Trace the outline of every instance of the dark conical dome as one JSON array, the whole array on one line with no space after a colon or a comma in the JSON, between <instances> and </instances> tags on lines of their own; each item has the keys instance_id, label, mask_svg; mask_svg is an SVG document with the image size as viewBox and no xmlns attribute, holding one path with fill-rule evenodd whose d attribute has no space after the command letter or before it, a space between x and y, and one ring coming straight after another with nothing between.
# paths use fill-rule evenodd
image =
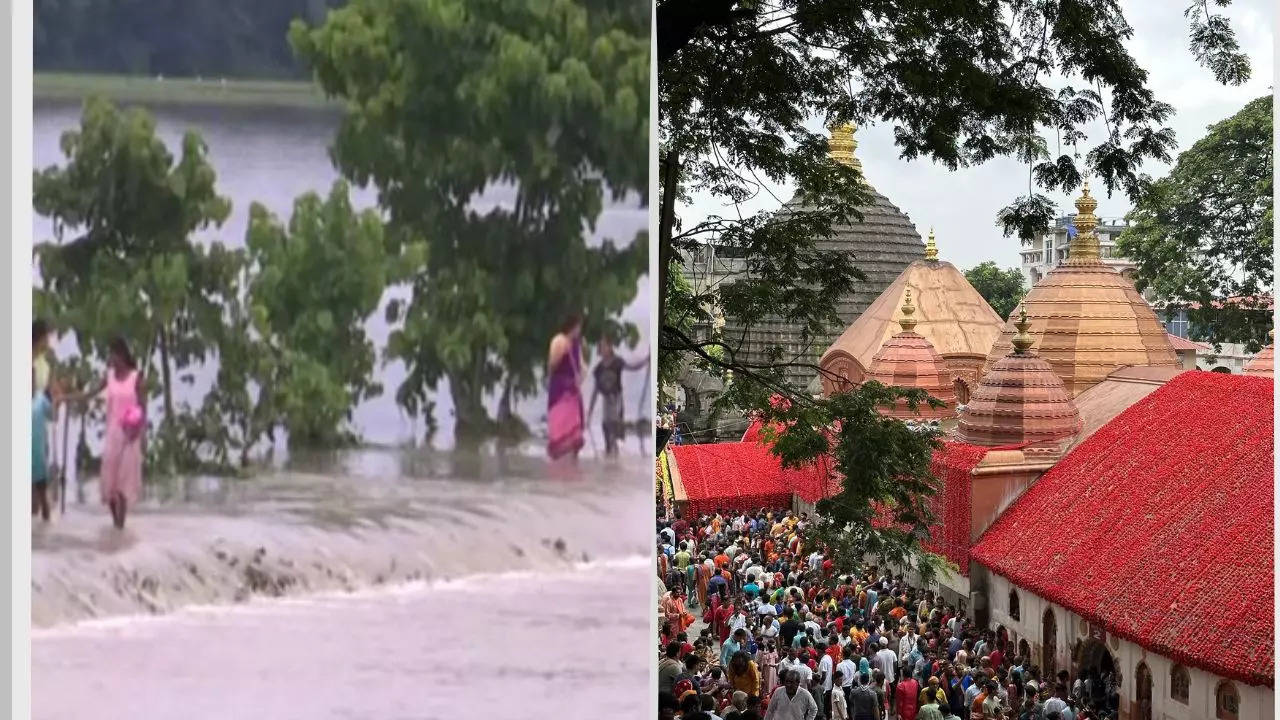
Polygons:
<instances>
[{"instance_id":1,"label":"dark conical dome","mask_svg":"<svg viewBox=\"0 0 1280 720\"><path fill-rule=\"evenodd\" d=\"M913 261L924 259L925 243L909 217L868 183L869 204L859 208L864 220L832 227L832 236L817 240L818 249L839 251L850 255L854 265L865 274L866 279L855 284L851 292L841 297L834 308L840 320L839 325L812 339L807 348L801 347L801 327L773 318L756 324L748 335L748 347L761 348L781 343L787 351L787 360L798 354L797 361L818 365L822 354L907 268ZM853 167L862 167L853 153L857 146L851 125L832 128L831 153L834 160ZM808 368L794 367L787 370L787 378L795 387L804 388L815 379L815 372ZM779 214L803 212L808 208L801 197L795 196L780 209ZM738 337L742 330L730 318L724 330L726 337ZM761 359L764 355L751 353L752 359Z\"/></svg>"}]
</instances>

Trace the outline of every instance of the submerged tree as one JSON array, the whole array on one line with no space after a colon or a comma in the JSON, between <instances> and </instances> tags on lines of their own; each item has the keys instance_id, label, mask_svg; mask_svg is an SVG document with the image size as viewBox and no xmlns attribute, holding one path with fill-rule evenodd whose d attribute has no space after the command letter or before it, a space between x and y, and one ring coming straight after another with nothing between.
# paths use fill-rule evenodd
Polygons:
<instances>
[{"instance_id":1,"label":"submerged tree","mask_svg":"<svg viewBox=\"0 0 1280 720\"><path fill-rule=\"evenodd\" d=\"M155 132L154 118L141 109L122 112L102 98L87 101L79 128L64 133L61 144L67 163L35 172L32 202L36 211L52 219L55 238L35 245L42 282L35 299L61 327L74 329L81 354L103 360L109 339L120 334L128 338L147 376L158 383L165 411L160 430L161 438L172 435L175 414L174 387L182 372L205 359L237 272L236 254L218 243L198 244L191 237L199 230L222 225L231 210L229 200L217 194L215 173L207 158L207 147L197 133L189 132L183 138L181 156L175 159Z\"/></svg>"},{"instance_id":2,"label":"submerged tree","mask_svg":"<svg viewBox=\"0 0 1280 720\"><path fill-rule=\"evenodd\" d=\"M778 414L766 401L774 394L790 399L795 421L780 435L778 452L790 466L829 452L852 458L848 443L863 442L844 433L816 433L811 427L872 428L876 406L888 399L864 386L840 397L815 399L784 382L783 369L798 366L821 371L774 340L764 359L744 357L740 338L691 333L689 328L714 327L713 307L749 330L765 320L781 320L803 329L802 345L838 325L834 300L850 291L862 277L850 259L818 247L837 224L860 222L858 207L869 201L858 171L830 160L826 138L807 127L815 118L830 124L889 122L902 158L929 159L953 170L1009 156L1028 165L1028 190L997 215L1005 233L1028 241L1051 222L1054 208L1042 191L1071 192L1087 173L1137 202L1147 190L1141 167L1146 160L1168 161L1175 138L1165 122L1174 110L1153 96L1144 71L1124 46L1133 32L1113 0L1004 0L988 3L923 3L904 0L772 2L658 0L657 8L660 149L659 266L660 368L665 386L686 365L701 365L733 379L718 405L765 417ZM1224 19L1198 2L1188 11L1194 55L1222 82L1239 84L1249 77L1249 66ZM673 274L686 254L712 242L734 255L744 269L713 292L699 294L676 283ZM920 554L915 535L877 531L862 513L837 516L885 557ZM792 185L805 212L739 213L741 203L769 190L767 183ZM846 466L845 498L863 504L897 495L892 483L881 486ZM921 450L890 444L871 448L861 461L880 467L918 468ZM702 192L734 209L693 224L681 221L676 204ZM896 522L915 526L917 506L890 503ZM914 484L908 490L928 495L930 489ZM805 437L793 445L785 437L799 433ZM1084 148L1092 131L1100 140Z\"/></svg>"},{"instance_id":3,"label":"submerged tree","mask_svg":"<svg viewBox=\"0 0 1280 720\"><path fill-rule=\"evenodd\" d=\"M264 391L269 397L273 415L286 427L290 446L327 445L350 441L353 437L347 424L356 405L383 392L373 379L376 351L365 330L365 322L378 308L388 281L389 271L382 221L375 210L355 211L350 203L347 183L337 181L324 201L313 192L298 197L287 228L257 203L252 206L246 244L251 273L247 289L248 324L275 361Z\"/></svg>"},{"instance_id":4,"label":"submerged tree","mask_svg":"<svg viewBox=\"0 0 1280 720\"><path fill-rule=\"evenodd\" d=\"M1215 343L1244 343L1254 352L1263 344L1272 325L1274 222L1273 177L1273 98L1269 95L1252 101L1233 116L1211 126L1207 135L1179 156L1170 174L1156 181L1127 217L1131 225L1118 237L1119 252L1138 263L1136 283L1140 290L1149 288L1173 308L1186 308L1199 339Z\"/></svg>"},{"instance_id":5,"label":"submerged tree","mask_svg":"<svg viewBox=\"0 0 1280 720\"><path fill-rule=\"evenodd\" d=\"M569 315L586 312L588 333L597 331L634 297L637 279L647 268L646 237L605 239L599 246L586 242L601 213L605 194L645 193L647 186L648 15L630 4L576 0L443 0L353 0L316 28L296 21L291 32L292 43L326 93L344 100L346 111L331 154L337 167L351 182L376 186L393 252L417 242L428 249L406 272L413 296L406 306L391 306L389 319L400 324L390 338L388 357L404 361L409 373L396 398L412 415L420 412L436 384L447 379L462 436L493 428L483 400L500 387L503 406L536 390L548 339ZM479 204L498 194L509 197L490 209Z\"/></svg>"}]
</instances>

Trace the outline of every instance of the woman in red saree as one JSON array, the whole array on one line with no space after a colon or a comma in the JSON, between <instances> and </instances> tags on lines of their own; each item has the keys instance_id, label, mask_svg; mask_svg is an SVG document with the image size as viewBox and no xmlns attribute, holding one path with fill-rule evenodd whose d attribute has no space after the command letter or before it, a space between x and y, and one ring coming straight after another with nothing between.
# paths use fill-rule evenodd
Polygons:
<instances>
[{"instance_id":1,"label":"woman in red saree","mask_svg":"<svg viewBox=\"0 0 1280 720\"><path fill-rule=\"evenodd\" d=\"M581 317L575 314L566 321L551 341L548 358L548 454L553 460L568 456L575 460L584 444L584 415L581 388L582 377Z\"/></svg>"}]
</instances>

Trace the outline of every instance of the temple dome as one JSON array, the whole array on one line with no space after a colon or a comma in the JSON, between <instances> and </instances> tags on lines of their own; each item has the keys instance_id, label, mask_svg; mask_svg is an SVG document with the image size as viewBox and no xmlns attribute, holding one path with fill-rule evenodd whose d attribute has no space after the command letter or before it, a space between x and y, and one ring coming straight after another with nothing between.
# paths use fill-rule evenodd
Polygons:
<instances>
[{"instance_id":1,"label":"temple dome","mask_svg":"<svg viewBox=\"0 0 1280 720\"><path fill-rule=\"evenodd\" d=\"M955 413L955 397L953 381L944 360L925 337L915 332L914 308L908 289L902 309L901 331L888 339L872 359L865 380L876 380L884 385L923 390L945 404L936 409L922 404L914 411L901 399L891 408L881 408L882 415L904 419L936 419L953 417Z\"/></svg>"},{"instance_id":2,"label":"temple dome","mask_svg":"<svg viewBox=\"0 0 1280 720\"><path fill-rule=\"evenodd\" d=\"M924 337L942 357L952 378L963 378L969 386L976 385L988 353L999 336L1003 321L954 265L937 259L937 247L931 230L923 259L912 262L830 346L821 358L823 392L830 394L843 382L854 386L864 380L874 356L899 329L905 294L911 294L916 301L915 331Z\"/></svg>"},{"instance_id":3,"label":"temple dome","mask_svg":"<svg viewBox=\"0 0 1280 720\"><path fill-rule=\"evenodd\" d=\"M869 202L858 208L863 220L833 225L831 236L815 240L819 249L846 253L865 277L837 300L834 309L843 328L860 317L876 299L910 264L924 256L925 248L923 240L909 217L863 178ZM818 364L821 354L839 335L840 330L835 329L804 339L801 324L770 316L758 322L747 332L732 318L726 318L725 337L746 339L739 357L748 362L771 362L764 349L781 344L788 359L795 358L796 365L785 369L786 379L796 388L805 388L814 378L814 371L803 363ZM831 128L830 153L833 160L861 171L861 164L854 154L857 145L852 124ZM779 210L779 219L812 209L798 193ZM866 361L895 330L879 337L866 354Z\"/></svg>"},{"instance_id":4,"label":"temple dome","mask_svg":"<svg viewBox=\"0 0 1280 720\"><path fill-rule=\"evenodd\" d=\"M1243 369L1244 374L1268 377L1274 377L1273 367L1274 365L1274 330L1272 330L1268 336L1272 339L1272 343L1266 346L1245 365Z\"/></svg>"},{"instance_id":5,"label":"temple dome","mask_svg":"<svg viewBox=\"0 0 1280 720\"><path fill-rule=\"evenodd\" d=\"M1093 212L1097 205L1085 182L1081 197L1077 199L1076 236L1072 241L1068 258L1033 287L1023 301L1030 323L1029 333L1039 350L1039 356L1048 362L1073 397L1106 378L1112 371L1125 366L1175 366L1178 362L1164 328L1151 308L1128 279L1100 260L1098 240L1092 229L1098 224ZM987 356L984 374L1010 353L1015 330L1011 316Z\"/></svg>"},{"instance_id":6,"label":"temple dome","mask_svg":"<svg viewBox=\"0 0 1280 720\"><path fill-rule=\"evenodd\" d=\"M1047 361L1029 351L1033 340L1026 332L1029 322L1024 308L1017 323L1018 333L1013 339L1014 351L995 362L972 393L969 402L960 414L956 439L968 444L988 447L1042 445L1067 439L1078 433L1082 426L1081 416L1068 390Z\"/></svg>"}]
</instances>

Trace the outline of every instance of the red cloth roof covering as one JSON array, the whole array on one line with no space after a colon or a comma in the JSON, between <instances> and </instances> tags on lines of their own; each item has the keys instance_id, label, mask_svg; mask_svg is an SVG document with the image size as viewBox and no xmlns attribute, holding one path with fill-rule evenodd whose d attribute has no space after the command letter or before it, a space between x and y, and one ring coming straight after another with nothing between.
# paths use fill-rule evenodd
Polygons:
<instances>
[{"instance_id":1,"label":"red cloth roof covering","mask_svg":"<svg viewBox=\"0 0 1280 720\"><path fill-rule=\"evenodd\" d=\"M1182 373L1110 421L1066 456L1007 509L971 550L974 559L1020 586L1162 656L1249 684L1274 686L1273 552L1273 392L1272 379L1194 371Z\"/></svg>"},{"instance_id":2,"label":"red cloth roof covering","mask_svg":"<svg viewBox=\"0 0 1280 720\"><path fill-rule=\"evenodd\" d=\"M931 469L940 484L939 491L930 501L930 508L935 517L935 523L930 529L930 539L922 543L926 549L943 556L958 566L960 574L967 577L969 573L969 563L971 520L971 472L991 448L957 442L944 442L943 447L934 452Z\"/></svg>"},{"instance_id":3,"label":"red cloth roof covering","mask_svg":"<svg viewBox=\"0 0 1280 720\"><path fill-rule=\"evenodd\" d=\"M754 510L764 507L791 507L793 492L808 502L813 502L838 489L838 483L830 469L830 461L824 458L803 469L783 469L780 461L764 443L730 442L674 446L672 451L688 501L688 512L696 513L713 512L719 508L734 510Z\"/></svg>"}]
</instances>

